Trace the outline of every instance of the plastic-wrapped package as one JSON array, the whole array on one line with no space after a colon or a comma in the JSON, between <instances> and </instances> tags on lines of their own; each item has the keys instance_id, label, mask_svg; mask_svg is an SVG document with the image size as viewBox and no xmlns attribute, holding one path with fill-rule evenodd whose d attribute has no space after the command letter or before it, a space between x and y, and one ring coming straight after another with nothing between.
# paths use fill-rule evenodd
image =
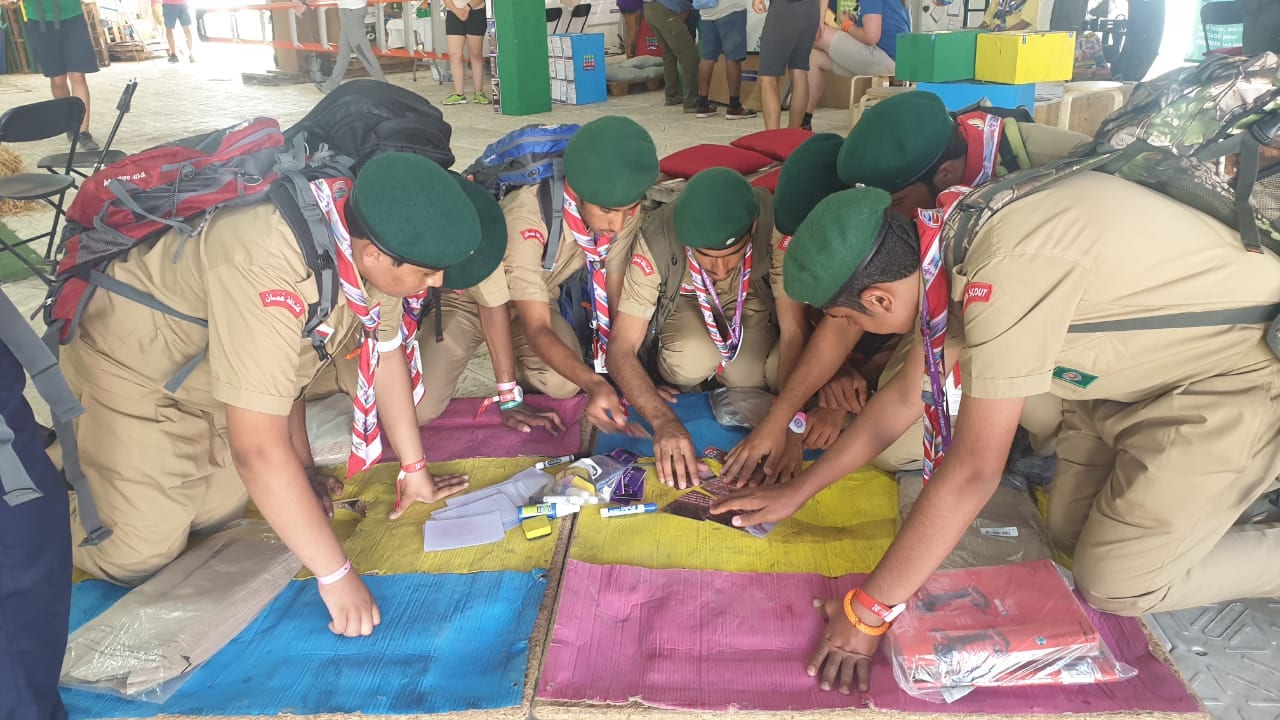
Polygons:
<instances>
[{"instance_id":1,"label":"plastic-wrapped package","mask_svg":"<svg viewBox=\"0 0 1280 720\"><path fill-rule=\"evenodd\" d=\"M946 570L988 566L1053 558L1052 550L1034 502L1018 477L1006 474L999 487L957 544L955 548L940 566L939 570ZM923 488L922 474L918 472L898 473L900 515L905 520L918 498Z\"/></svg>"},{"instance_id":2,"label":"plastic-wrapped package","mask_svg":"<svg viewBox=\"0 0 1280 720\"><path fill-rule=\"evenodd\" d=\"M64 686L117 695L133 700L163 703L200 666L238 635L286 586L302 565L264 521L242 521L194 546L146 582L130 592L102 614L70 635L59 682Z\"/></svg>"},{"instance_id":3,"label":"plastic-wrapped package","mask_svg":"<svg viewBox=\"0 0 1280 720\"><path fill-rule=\"evenodd\" d=\"M610 454L596 455L578 460L560 469L555 478L547 487L545 495L577 497L598 497L606 502L610 501L628 469L638 460L637 456L625 450L619 449ZM634 477L630 477L630 489L634 492Z\"/></svg>"},{"instance_id":4,"label":"plastic-wrapped package","mask_svg":"<svg viewBox=\"0 0 1280 720\"><path fill-rule=\"evenodd\" d=\"M951 702L978 687L1093 684L1128 679L1138 671L1115 660L1058 568L1048 559L1002 566L937 572L908 602L908 606L886 637L886 648L898 684L910 695L933 702Z\"/></svg>"},{"instance_id":5,"label":"plastic-wrapped package","mask_svg":"<svg viewBox=\"0 0 1280 720\"><path fill-rule=\"evenodd\" d=\"M752 388L726 388L722 387L711 392L710 401L715 418L722 426L733 427L753 428L764 419L775 399L774 395L766 391Z\"/></svg>"}]
</instances>

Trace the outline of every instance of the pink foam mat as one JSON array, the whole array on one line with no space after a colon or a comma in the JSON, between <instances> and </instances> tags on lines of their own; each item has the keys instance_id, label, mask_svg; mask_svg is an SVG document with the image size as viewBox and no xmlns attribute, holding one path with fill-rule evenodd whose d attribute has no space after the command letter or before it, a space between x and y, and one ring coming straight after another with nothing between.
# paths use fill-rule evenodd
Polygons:
<instances>
[{"instance_id":1,"label":"pink foam mat","mask_svg":"<svg viewBox=\"0 0 1280 720\"><path fill-rule=\"evenodd\" d=\"M456 398L451 401L442 415L422 430L423 445L428 462L441 462L482 457L509 458L539 456L559 456L578 453L581 442L581 422L587 396L581 395L561 400L539 395L528 395L525 403L534 408L556 410L567 428L557 436L537 427L529 433L520 433L503 425L501 415L496 407L490 407L477 419L476 414L483 402L483 398ZM395 455L389 448L383 462L395 461Z\"/></svg>"},{"instance_id":2,"label":"pink foam mat","mask_svg":"<svg viewBox=\"0 0 1280 720\"><path fill-rule=\"evenodd\" d=\"M836 597L861 582L861 574L834 579L808 574L771 574L681 570L656 570L627 566L601 566L569 560L562 584L558 615L537 695L538 699L614 704L637 700L652 706L672 709L785 711L870 707L899 711L992 714L1102 713L1119 711L1200 712L1198 705L1175 674L1151 653L1142 627L1136 620L1091 612L1092 618L1118 659L1139 670L1136 678L1107 684L1063 687L982 688L947 706L912 698L898 687L883 652L877 657L869 693L848 695L819 691L816 681L805 674L805 663L825 625L812 605L813 597Z\"/></svg>"}]
</instances>

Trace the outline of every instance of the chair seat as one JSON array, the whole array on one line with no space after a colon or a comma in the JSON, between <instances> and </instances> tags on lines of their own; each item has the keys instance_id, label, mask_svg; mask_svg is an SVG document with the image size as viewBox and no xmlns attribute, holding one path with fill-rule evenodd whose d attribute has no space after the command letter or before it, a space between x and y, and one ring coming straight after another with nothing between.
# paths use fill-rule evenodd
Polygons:
<instances>
[{"instance_id":1,"label":"chair seat","mask_svg":"<svg viewBox=\"0 0 1280 720\"><path fill-rule=\"evenodd\" d=\"M34 200L52 197L69 189L73 186L73 179L65 175L41 173L22 173L16 175L0 177L0 198L19 200Z\"/></svg>"},{"instance_id":2,"label":"chair seat","mask_svg":"<svg viewBox=\"0 0 1280 720\"><path fill-rule=\"evenodd\" d=\"M60 170L66 167L69 153L58 153L41 158L37 163L37 167L44 170ZM77 151L71 165L78 168L91 167L98 162L101 153L97 151ZM107 151L103 160L103 165L112 164L128 156L124 151L112 149Z\"/></svg>"}]
</instances>

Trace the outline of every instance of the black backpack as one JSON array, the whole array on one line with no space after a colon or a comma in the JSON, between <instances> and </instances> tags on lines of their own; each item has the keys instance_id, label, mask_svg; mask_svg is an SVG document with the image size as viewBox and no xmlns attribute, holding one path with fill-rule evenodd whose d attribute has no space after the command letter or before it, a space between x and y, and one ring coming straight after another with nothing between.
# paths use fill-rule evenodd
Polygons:
<instances>
[{"instance_id":1,"label":"black backpack","mask_svg":"<svg viewBox=\"0 0 1280 720\"><path fill-rule=\"evenodd\" d=\"M408 152L426 157L447 169L454 164L455 158L450 148L452 130L440 110L423 97L405 88L372 79L356 79L343 84L325 97L297 123L284 131L286 142L293 148L304 147L312 153L325 144L335 154L351 158L354 162L352 169L356 174L371 157L384 152Z\"/></svg>"}]
</instances>

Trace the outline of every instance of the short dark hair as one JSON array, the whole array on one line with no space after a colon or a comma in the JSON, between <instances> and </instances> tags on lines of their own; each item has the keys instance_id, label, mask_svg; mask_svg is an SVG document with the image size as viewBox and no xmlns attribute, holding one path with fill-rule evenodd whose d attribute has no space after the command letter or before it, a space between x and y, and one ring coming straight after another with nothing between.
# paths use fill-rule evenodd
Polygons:
<instances>
[{"instance_id":1,"label":"short dark hair","mask_svg":"<svg viewBox=\"0 0 1280 720\"><path fill-rule=\"evenodd\" d=\"M897 281L908 277L920 268L919 239L912 222L894 210L886 210L885 218L880 231L885 236L862 268L855 272L836 294L828 306L849 308L862 314L869 314L861 299L862 293L871 286Z\"/></svg>"},{"instance_id":2,"label":"short dark hair","mask_svg":"<svg viewBox=\"0 0 1280 720\"><path fill-rule=\"evenodd\" d=\"M371 236L353 205L354 197L354 191L348 197L344 210L343 217L350 238L359 238L373 243ZM406 263L388 254L393 263L393 267L400 267Z\"/></svg>"}]
</instances>

